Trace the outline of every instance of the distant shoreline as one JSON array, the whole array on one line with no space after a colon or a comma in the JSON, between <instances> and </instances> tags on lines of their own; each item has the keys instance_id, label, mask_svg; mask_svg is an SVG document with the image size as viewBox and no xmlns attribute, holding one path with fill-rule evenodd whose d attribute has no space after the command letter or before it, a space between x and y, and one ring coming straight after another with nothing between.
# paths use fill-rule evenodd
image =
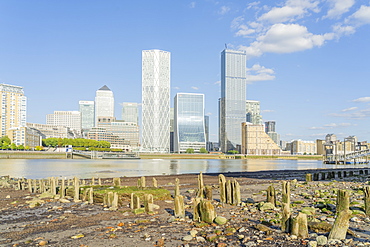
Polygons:
<instances>
[{"instance_id":1,"label":"distant shoreline","mask_svg":"<svg viewBox=\"0 0 370 247\"><path fill-rule=\"evenodd\" d=\"M320 155L263 155L238 155L216 154L153 154L143 153L138 155L142 159L275 159L298 160L322 160L324 156ZM67 152L58 152L36 151L0 151L0 159L67 159ZM80 159L82 158L74 155L73 159Z\"/></svg>"}]
</instances>

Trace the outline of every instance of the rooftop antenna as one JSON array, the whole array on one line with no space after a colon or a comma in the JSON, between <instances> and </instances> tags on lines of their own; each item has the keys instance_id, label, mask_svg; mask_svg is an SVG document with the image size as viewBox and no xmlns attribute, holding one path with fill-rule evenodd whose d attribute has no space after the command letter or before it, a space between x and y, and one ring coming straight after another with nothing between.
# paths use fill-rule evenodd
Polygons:
<instances>
[{"instance_id":1,"label":"rooftop antenna","mask_svg":"<svg viewBox=\"0 0 370 247\"><path fill-rule=\"evenodd\" d=\"M227 44L225 42L225 49L227 49Z\"/></svg>"}]
</instances>

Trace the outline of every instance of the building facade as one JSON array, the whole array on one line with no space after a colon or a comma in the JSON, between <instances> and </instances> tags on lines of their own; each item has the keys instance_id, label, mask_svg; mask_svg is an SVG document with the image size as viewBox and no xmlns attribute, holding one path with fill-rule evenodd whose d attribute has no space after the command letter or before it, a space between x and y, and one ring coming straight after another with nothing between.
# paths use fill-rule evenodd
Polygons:
<instances>
[{"instance_id":1,"label":"building facade","mask_svg":"<svg viewBox=\"0 0 370 247\"><path fill-rule=\"evenodd\" d=\"M95 102L95 126L97 126L98 117L114 117L114 96L112 91L105 85L96 91Z\"/></svg>"},{"instance_id":2,"label":"building facade","mask_svg":"<svg viewBox=\"0 0 370 247\"><path fill-rule=\"evenodd\" d=\"M221 54L221 97L219 103L219 118L220 116L219 125L219 140L221 151L226 152L230 150L236 150L240 151L242 141L241 128L241 124L245 122L246 114L246 54L244 51L240 51L225 49Z\"/></svg>"},{"instance_id":3,"label":"building facade","mask_svg":"<svg viewBox=\"0 0 370 247\"><path fill-rule=\"evenodd\" d=\"M78 111L54 111L54 113L52 114L47 114L46 123L47 124L49 125L62 126L68 127L78 133L81 133L81 113Z\"/></svg>"},{"instance_id":4,"label":"building facade","mask_svg":"<svg viewBox=\"0 0 370 247\"><path fill-rule=\"evenodd\" d=\"M76 133L69 128L70 127L63 126L59 126L47 124L30 123L26 123L28 128L34 129L40 132L43 139L48 138L75 138L77 137Z\"/></svg>"},{"instance_id":5,"label":"building facade","mask_svg":"<svg viewBox=\"0 0 370 247\"><path fill-rule=\"evenodd\" d=\"M281 150L279 146L275 143L265 131L264 129L264 125L256 125L246 122L242 124L242 154L255 155L277 155L281 154Z\"/></svg>"},{"instance_id":6,"label":"building facade","mask_svg":"<svg viewBox=\"0 0 370 247\"><path fill-rule=\"evenodd\" d=\"M246 100L246 122L252 123L253 124L258 125L262 124L262 117L260 114L260 103L259 101L251 100Z\"/></svg>"},{"instance_id":7,"label":"building facade","mask_svg":"<svg viewBox=\"0 0 370 247\"><path fill-rule=\"evenodd\" d=\"M126 148L124 149L129 149L130 151L134 150L137 151L140 146L139 131L139 127L136 123L132 122L126 122L122 120L117 120L114 118L99 118L98 125L97 127L102 128L104 128L107 132L124 140L125 142Z\"/></svg>"},{"instance_id":8,"label":"building facade","mask_svg":"<svg viewBox=\"0 0 370 247\"><path fill-rule=\"evenodd\" d=\"M90 139L98 141L106 141L110 143L110 148L113 148L122 149L125 151L131 151L129 143L123 138L120 137L110 132L104 127L94 127L88 132L87 136L89 140Z\"/></svg>"},{"instance_id":9,"label":"building facade","mask_svg":"<svg viewBox=\"0 0 370 247\"><path fill-rule=\"evenodd\" d=\"M81 114L81 128L84 132L85 129L86 131L94 127L95 121L95 102L93 101L79 101L79 110Z\"/></svg>"},{"instance_id":10,"label":"building facade","mask_svg":"<svg viewBox=\"0 0 370 247\"><path fill-rule=\"evenodd\" d=\"M1 104L0 111L0 135L4 137L7 133L7 130L17 127L26 127L26 115L27 99L24 95L23 87L4 84L0 84L0 100Z\"/></svg>"},{"instance_id":11,"label":"building facade","mask_svg":"<svg viewBox=\"0 0 370 247\"><path fill-rule=\"evenodd\" d=\"M291 144L289 146L291 154L296 155L312 154L316 154L317 149L316 144L316 142L312 141L294 140L293 141L289 143Z\"/></svg>"},{"instance_id":12,"label":"building facade","mask_svg":"<svg viewBox=\"0 0 370 247\"><path fill-rule=\"evenodd\" d=\"M162 152L166 153L170 152L170 52L159 50L144 50L142 53L142 150L146 152Z\"/></svg>"},{"instance_id":13,"label":"building facade","mask_svg":"<svg viewBox=\"0 0 370 247\"><path fill-rule=\"evenodd\" d=\"M204 94L186 93L179 93L175 96L174 109L174 152L183 153L188 149L192 149L196 152L199 152L201 148L206 148L205 124L204 109Z\"/></svg>"},{"instance_id":14,"label":"building facade","mask_svg":"<svg viewBox=\"0 0 370 247\"><path fill-rule=\"evenodd\" d=\"M13 143L17 145L17 146L22 145L26 148L34 148L37 146L42 146L42 135L38 130L27 127L15 127L7 130L7 135L11 141Z\"/></svg>"},{"instance_id":15,"label":"building facade","mask_svg":"<svg viewBox=\"0 0 370 247\"><path fill-rule=\"evenodd\" d=\"M133 103L126 102L122 103L122 120L126 122L130 122L134 123L138 125L139 123L139 110L138 105L137 103Z\"/></svg>"}]
</instances>

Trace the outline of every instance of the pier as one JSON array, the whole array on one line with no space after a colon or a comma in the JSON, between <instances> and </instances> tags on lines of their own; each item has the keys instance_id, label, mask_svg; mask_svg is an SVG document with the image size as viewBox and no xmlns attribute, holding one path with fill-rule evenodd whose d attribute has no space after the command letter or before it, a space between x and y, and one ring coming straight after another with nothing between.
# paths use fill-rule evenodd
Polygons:
<instances>
[{"instance_id":1,"label":"pier","mask_svg":"<svg viewBox=\"0 0 370 247\"><path fill-rule=\"evenodd\" d=\"M345 154L336 154L326 155L324 162L326 164L367 164L369 163L370 149L365 149L367 150L361 150L352 152Z\"/></svg>"}]
</instances>

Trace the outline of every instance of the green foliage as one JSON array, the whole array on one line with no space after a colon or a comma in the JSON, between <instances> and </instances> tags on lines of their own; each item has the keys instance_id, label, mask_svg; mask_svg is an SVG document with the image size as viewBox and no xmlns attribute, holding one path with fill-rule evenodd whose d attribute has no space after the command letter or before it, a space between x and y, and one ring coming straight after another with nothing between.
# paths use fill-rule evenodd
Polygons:
<instances>
[{"instance_id":1,"label":"green foliage","mask_svg":"<svg viewBox=\"0 0 370 247\"><path fill-rule=\"evenodd\" d=\"M37 151L42 151L43 149L43 147L41 146L36 146L35 149Z\"/></svg>"},{"instance_id":2,"label":"green foliage","mask_svg":"<svg viewBox=\"0 0 370 247\"><path fill-rule=\"evenodd\" d=\"M22 145L18 145L17 148L19 150L24 150L26 148Z\"/></svg>"},{"instance_id":3,"label":"green foliage","mask_svg":"<svg viewBox=\"0 0 370 247\"><path fill-rule=\"evenodd\" d=\"M106 141L99 141L88 139L78 138L74 139L64 138L48 138L43 140L43 146L48 147L48 146L55 147L57 146L60 147L71 145L74 147L78 147L91 148L91 147L98 148L110 148L110 143ZM85 150L87 149L82 149Z\"/></svg>"},{"instance_id":4,"label":"green foliage","mask_svg":"<svg viewBox=\"0 0 370 247\"><path fill-rule=\"evenodd\" d=\"M131 193L135 193L142 200L144 200L144 194L152 194L154 199L157 200L166 200L171 199L171 195L170 191L166 190L167 189L157 188L147 187L143 189L141 189L135 186L129 186L131 187L123 186L103 186L95 185L97 186L93 186L94 193L103 194L110 192L116 192L121 196L126 198L130 198L131 194ZM90 186L85 186L82 188L88 188L92 186Z\"/></svg>"},{"instance_id":5,"label":"green foliage","mask_svg":"<svg viewBox=\"0 0 370 247\"><path fill-rule=\"evenodd\" d=\"M189 147L186 151L186 153L194 153L194 149L190 148Z\"/></svg>"},{"instance_id":6,"label":"green foliage","mask_svg":"<svg viewBox=\"0 0 370 247\"><path fill-rule=\"evenodd\" d=\"M208 153L208 151L204 148L200 148L200 153Z\"/></svg>"},{"instance_id":7,"label":"green foliage","mask_svg":"<svg viewBox=\"0 0 370 247\"><path fill-rule=\"evenodd\" d=\"M9 145L11 142L10 138L8 136L4 136L0 138L0 144L8 143L7 144Z\"/></svg>"},{"instance_id":8,"label":"green foliage","mask_svg":"<svg viewBox=\"0 0 370 247\"><path fill-rule=\"evenodd\" d=\"M237 154L240 153L236 150L230 150L226 153L231 154Z\"/></svg>"}]
</instances>

